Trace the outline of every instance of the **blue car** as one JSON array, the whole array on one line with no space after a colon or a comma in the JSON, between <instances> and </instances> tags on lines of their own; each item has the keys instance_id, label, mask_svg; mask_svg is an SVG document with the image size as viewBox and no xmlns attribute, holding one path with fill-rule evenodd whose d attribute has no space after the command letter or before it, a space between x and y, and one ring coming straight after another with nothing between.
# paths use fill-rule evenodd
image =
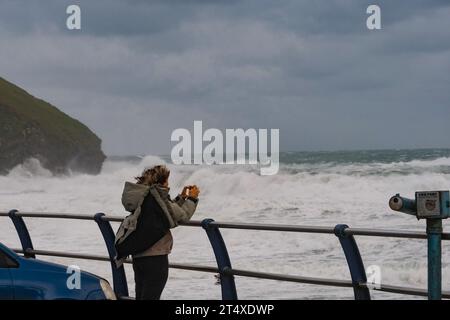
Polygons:
<instances>
[{"instance_id":1,"label":"blue car","mask_svg":"<svg viewBox=\"0 0 450 320\"><path fill-rule=\"evenodd\" d=\"M81 271L78 274L75 269L74 273L66 266L48 262L37 259L24 257L17 254L4 245L0 243L0 300L107 300L115 300L116 296L112 288L106 280L90 273Z\"/></svg>"}]
</instances>

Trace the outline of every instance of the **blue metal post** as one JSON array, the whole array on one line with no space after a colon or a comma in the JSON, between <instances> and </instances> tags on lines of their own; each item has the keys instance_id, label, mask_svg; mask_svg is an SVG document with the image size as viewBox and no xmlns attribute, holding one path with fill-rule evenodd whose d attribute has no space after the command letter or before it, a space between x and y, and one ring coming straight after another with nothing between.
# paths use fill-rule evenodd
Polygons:
<instances>
[{"instance_id":1,"label":"blue metal post","mask_svg":"<svg viewBox=\"0 0 450 320\"><path fill-rule=\"evenodd\" d=\"M97 213L94 217L94 219L97 223L99 227L107 247L108 252L111 264L113 280L114 291L118 297L128 297L129 295L126 276L124 266L117 267L115 261L116 252L114 244L115 242L115 234L109 222L110 221L103 220L104 213Z\"/></svg>"},{"instance_id":2,"label":"blue metal post","mask_svg":"<svg viewBox=\"0 0 450 320\"><path fill-rule=\"evenodd\" d=\"M33 246L30 234L24 221L22 217L17 215L18 211L19 210L11 210L8 214L12 221L15 227L19 237L25 257L31 258L35 258L35 254L26 252L30 249L33 250Z\"/></svg>"},{"instance_id":3,"label":"blue metal post","mask_svg":"<svg viewBox=\"0 0 450 320\"><path fill-rule=\"evenodd\" d=\"M206 232L214 252L216 260L220 274L222 297L223 300L238 300L234 277L232 274L228 274L226 271L232 269L231 263L225 243L219 229L211 224L215 220L211 219L204 219L202 222L202 227Z\"/></svg>"},{"instance_id":4,"label":"blue metal post","mask_svg":"<svg viewBox=\"0 0 450 320\"><path fill-rule=\"evenodd\" d=\"M366 287L360 287L359 284L367 282L366 274L363 262L356 242L353 236L345 234L345 230L349 226L344 224L339 224L335 226L334 233L338 237L344 252L351 275L354 291L355 300L370 300L371 298L369 289Z\"/></svg>"},{"instance_id":5,"label":"blue metal post","mask_svg":"<svg viewBox=\"0 0 450 320\"><path fill-rule=\"evenodd\" d=\"M427 226L426 231L427 231L428 251L428 300L441 300L442 296L441 256L441 247L442 225L442 219L426 219Z\"/></svg>"}]
</instances>

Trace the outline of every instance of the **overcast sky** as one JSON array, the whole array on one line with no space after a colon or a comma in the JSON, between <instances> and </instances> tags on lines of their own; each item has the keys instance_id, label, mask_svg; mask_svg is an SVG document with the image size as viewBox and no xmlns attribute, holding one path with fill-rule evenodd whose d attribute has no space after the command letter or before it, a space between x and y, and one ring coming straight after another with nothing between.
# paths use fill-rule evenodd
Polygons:
<instances>
[{"instance_id":1,"label":"overcast sky","mask_svg":"<svg viewBox=\"0 0 450 320\"><path fill-rule=\"evenodd\" d=\"M192 130L194 120L203 120L204 127L227 128L279 128L281 150L318 150L433 147L450 147L450 0L370 0L272 0L234 1L180 0L176 1L112 0L65 1L59 0L0 0L0 76L20 86L88 125L103 141L103 149L108 154L168 154L174 144L169 140L172 130L185 127ZM66 7L71 4L81 5L82 31L69 31L66 27ZM381 5L382 30L369 31L366 27L366 8L371 4Z\"/></svg>"}]
</instances>

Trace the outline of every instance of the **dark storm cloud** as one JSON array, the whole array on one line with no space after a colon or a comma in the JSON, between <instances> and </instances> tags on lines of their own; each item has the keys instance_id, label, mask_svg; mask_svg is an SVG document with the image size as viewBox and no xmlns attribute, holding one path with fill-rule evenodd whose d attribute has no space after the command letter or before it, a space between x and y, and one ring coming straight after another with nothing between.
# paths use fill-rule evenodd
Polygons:
<instances>
[{"instance_id":1,"label":"dark storm cloud","mask_svg":"<svg viewBox=\"0 0 450 320\"><path fill-rule=\"evenodd\" d=\"M103 138L106 152L111 154L144 153L167 153L170 149L170 133L174 128L183 127L191 128L193 119L203 120L206 127L229 127L280 128L281 148L286 149L327 149L450 146L448 138L450 130L443 119L449 119L450 51L450 7L447 1L362 1L358 0L338 1L205 1L105 1L15 1L0 1L0 68L2 76L24 87L86 123ZM82 31L65 30L65 8L75 2L82 7ZM380 4L382 11L382 31L370 31L365 27L366 9L369 4Z\"/></svg>"}]
</instances>

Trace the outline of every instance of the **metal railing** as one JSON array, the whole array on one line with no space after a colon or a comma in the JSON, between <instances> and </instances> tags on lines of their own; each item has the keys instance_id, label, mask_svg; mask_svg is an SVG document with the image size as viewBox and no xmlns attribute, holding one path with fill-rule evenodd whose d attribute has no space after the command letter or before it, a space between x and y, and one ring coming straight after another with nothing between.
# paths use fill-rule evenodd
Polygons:
<instances>
[{"instance_id":1,"label":"metal railing","mask_svg":"<svg viewBox=\"0 0 450 320\"><path fill-rule=\"evenodd\" d=\"M205 230L213 250L218 267L187 264L169 263L170 268L220 274L222 300L238 300L234 276L238 276L316 285L353 288L355 300L370 300L370 289L386 292L427 297L427 289L380 284L375 287L368 282L363 262L354 236L389 237L393 238L426 239L428 235L424 232L374 229L351 228L346 225L339 224L334 227L308 226L293 226L289 225L216 222L211 219L205 219L201 221L191 221L180 225L191 227L201 227ZM331 234L337 237L343 250L350 272L351 280L340 280L250 271L232 268L231 262L225 242L219 228L226 229L253 230L304 233ZM129 296L126 276L124 266L117 267L114 258L116 254L114 246L115 235L110 222L121 222L123 218L107 216L102 213L98 213L92 216L86 215L59 213L21 213L15 210L8 212L0 212L0 216L11 218L19 237L22 248L13 250L24 255L25 257L34 258L38 255L110 262L112 271L114 291L118 297L126 298ZM94 220L99 227L107 248L109 256L105 256L34 249L28 229L23 218L71 219L76 220ZM442 240L450 240L450 233L442 233ZM442 291L442 298L450 298L450 291ZM129 258L124 263L132 263Z\"/></svg>"}]
</instances>

